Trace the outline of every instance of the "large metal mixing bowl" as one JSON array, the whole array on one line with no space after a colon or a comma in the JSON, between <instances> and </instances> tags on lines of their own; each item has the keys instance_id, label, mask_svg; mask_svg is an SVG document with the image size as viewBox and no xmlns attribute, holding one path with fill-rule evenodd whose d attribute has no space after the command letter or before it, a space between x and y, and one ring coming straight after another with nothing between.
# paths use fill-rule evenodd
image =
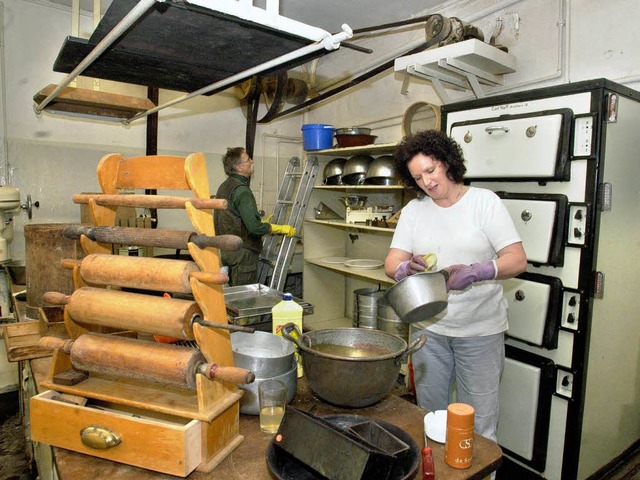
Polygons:
<instances>
[{"instance_id":1,"label":"large metal mixing bowl","mask_svg":"<svg viewBox=\"0 0 640 480\"><path fill-rule=\"evenodd\" d=\"M364 180L365 176L370 164L373 162L374 158L369 155L360 154L352 156L348 159L344 166L342 174L342 182L349 185L356 185L361 184Z\"/></svg>"},{"instance_id":2,"label":"large metal mixing bowl","mask_svg":"<svg viewBox=\"0 0 640 480\"><path fill-rule=\"evenodd\" d=\"M374 160L370 165L365 176L364 184L381 185L392 185L396 183L395 174L395 167L392 155L384 155L374 159Z\"/></svg>"},{"instance_id":3,"label":"large metal mixing bowl","mask_svg":"<svg viewBox=\"0 0 640 480\"><path fill-rule=\"evenodd\" d=\"M388 333L372 329L346 328L328 329L312 331L302 334L292 322L283 326L283 336L297 345L302 357L309 387L320 398L334 405L357 408L371 405L379 401L389 393L397 379L401 365L410 354L422 348L426 341L426 336L422 335L408 347L404 340ZM289 333L295 329L299 336L298 340Z\"/></svg>"},{"instance_id":4,"label":"large metal mixing bowl","mask_svg":"<svg viewBox=\"0 0 640 480\"><path fill-rule=\"evenodd\" d=\"M344 166L347 160L346 158L335 158L328 162L323 171L323 183L329 185L339 185L341 182L341 178L343 171Z\"/></svg>"}]
</instances>

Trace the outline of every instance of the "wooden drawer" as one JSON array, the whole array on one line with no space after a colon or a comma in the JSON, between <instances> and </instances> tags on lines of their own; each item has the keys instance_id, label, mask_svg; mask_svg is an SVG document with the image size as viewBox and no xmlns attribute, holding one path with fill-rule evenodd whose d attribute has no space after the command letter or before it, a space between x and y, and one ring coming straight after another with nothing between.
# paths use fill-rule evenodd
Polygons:
<instances>
[{"instance_id":1,"label":"wooden drawer","mask_svg":"<svg viewBox=\"0 0 640 480\"><path fill-rule=\"evenodd\" d=\"M134 411L118 405L102 403L88 403L84 406L68 403L62 399L58 392L48 390L30 399L31 440L41 442L86 454L165 473L185 477L202 463L201 426L200 421L154 413L149 411ZM118 435L121 440L119 444L109 448L94 448L86 445L81 436L81 431L91 426L102 427Z\"/></svg>"}]
</instances>

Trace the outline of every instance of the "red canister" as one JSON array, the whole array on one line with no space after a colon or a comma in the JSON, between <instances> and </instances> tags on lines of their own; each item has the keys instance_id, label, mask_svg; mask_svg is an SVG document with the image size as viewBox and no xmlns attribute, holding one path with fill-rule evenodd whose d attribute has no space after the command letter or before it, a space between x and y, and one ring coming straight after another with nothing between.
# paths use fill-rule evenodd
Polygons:
<instances>
[{"instance_id":1,"label":"red canister","mask_svg":"<svg viewBox=\"0 0 640 480\"><path fill-rule=\"evenodd\" d=\"M461 403L453 403L448 406L447 411L447 426L445 446L445 461L450 467L461 469L465 469L471 466L473 455L474 431L474 419L475 411L473 407L469 405Z\"/></svg>"}]
</instances>

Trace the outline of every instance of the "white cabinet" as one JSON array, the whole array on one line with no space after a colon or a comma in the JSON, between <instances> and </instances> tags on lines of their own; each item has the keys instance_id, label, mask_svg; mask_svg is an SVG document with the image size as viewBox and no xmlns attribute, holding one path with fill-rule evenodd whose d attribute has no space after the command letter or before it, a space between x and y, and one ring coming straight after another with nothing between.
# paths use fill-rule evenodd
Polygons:
<instances>
[{"instance_id":1,"label":"white cabinet","mask_svg":"<svg viewBox=\"0 0 640 480\"><path fill-rule=\"evenodd\" d=\"M344 327L351 327L353 323L353 293L356 289L370 287L388 288L394 281L385 276L383 266L375 268L355 268L346 263L339 263L338 258L377 260L383 262L387 254L394 229L368 225L364 223L348 223L342 219L316 219L316 210L322 204L341 216L346 218L346 208L338 198L348 195L362 195L367 197L365 207L392 206L395 214L406 202L406 192L402 186L354 185L323 185L323 170L327 163L335 158L347 158L356 154L368 154L374 157L392 153L397 144L383 144L308 152L307 156L317 156L319 163L319 174L307 210L303 234L304 258L303 283L303 298L314 305L314 314L305 319L305 328L312 329Z\"/></svg>"}]
</instances>

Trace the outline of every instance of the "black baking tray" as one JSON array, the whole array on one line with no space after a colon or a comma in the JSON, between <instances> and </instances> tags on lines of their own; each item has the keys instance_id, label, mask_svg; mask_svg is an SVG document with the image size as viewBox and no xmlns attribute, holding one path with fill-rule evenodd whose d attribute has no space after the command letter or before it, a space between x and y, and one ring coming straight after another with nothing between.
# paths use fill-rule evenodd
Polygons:
<instances>
[{"instance_id":1,"label":"black baking tray","mask_svg":"<svg viewBox=\"0 0 640 480\"><path fill-rule=\"evenodd\" d=\"M321 416L321 418L342 429L347 430L354 425L367 421L373 420L393 435L409 446L409 451L403 459L395 464L387 480L408 480L414 478L418 471L420 460L420 449L416 443L406 431L394 425L379 419L373 419L359 415L337 415ZM322 476L303 463L298 461L276 445L274 438L267 448L266 459L268 467L273 476L280 480L324 480Z\"/></svg>"}]
</instances>

